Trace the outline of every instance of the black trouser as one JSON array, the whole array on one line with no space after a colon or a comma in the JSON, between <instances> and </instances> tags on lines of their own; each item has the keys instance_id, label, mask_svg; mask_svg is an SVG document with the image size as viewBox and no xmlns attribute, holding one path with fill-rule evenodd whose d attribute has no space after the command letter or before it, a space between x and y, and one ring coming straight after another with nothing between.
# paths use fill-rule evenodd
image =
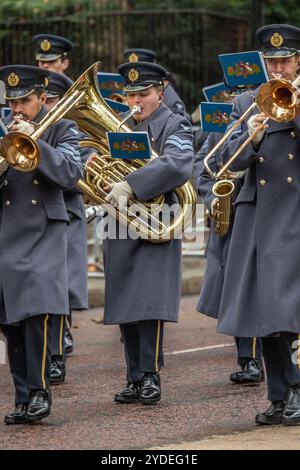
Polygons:
<instances>
[{"instance_id":1,"label":"black trouser","mask_svg":"<svg viewBox=\"0 0 300 470\"><path fill-rule=\"evenodd\" d=\"M163 321L157 320L149 320L147 321L142 321L120 325L121 332L124 340L125 355L127 366L127 380L130 382L140 381L145 373L155 373L159 371L163 364L163 350L162 346L163 342Z\"/></svg>"},{"instance_id":2,"label":"black trouser","mask_svg":"<svg viewBox=\"0 0 300 470\"><path fill-rule=\"evenodd\" d=\"M52 320L53 316L48 314L44 314L28 318L20 322L19 326L7 325L1 325L1 329L7 340L8 356L11 374L12 374L15 388L15 403L28 403L31 391L47 389L50 383L51 340L52 330Z\"/></svg>"},{"instance_id":3,"label":"black trouser","mask_svg":"<svg viewBox=\"0 0 300 470\"><path fill-rule=\"evenodd\" d=\"M295 333L290 333L284 332L278 337L268 337L262 338L262 341L267 378L268 386L268 399L271 401L286 400L289 386L300 384L300 349L299 344L300 335Z\"/></svg>"},{"instance_id":4,"label":"black trouser","mask_svg":"<svg viewBox=\"0 0 300 470\"><path fill-rule=\"evenodd\" d=\"M235 337L235 340L238 352L238 364L243 367L246 361L246 360L251 358L255 359L259 362L261 361L262 351L262 346L261 339L259 338Z\"/></svg>"},{"instance_id":5,"label":"black trouser","mask_svg":"<svg viewBox=\"0 0 300 470\"><path fill-rule=\"evenodd\" d=\"M69 330L72 328L72 310L70 310L69 313L68 317L67 315L66 318L66 329Z\"/></svg>"},{"instance_id":6,"label":"black trouser","mask_svg":"<svg viewBox=\"0 0 300 470\"><path fill-rule=\"evenodd\" d=\"M65 335L66 325L66 316L64 315L55 315L53 316L52 327L52 337L51 356L60 356L65 360L64 336Z\"/></svg>"}]
</instances>

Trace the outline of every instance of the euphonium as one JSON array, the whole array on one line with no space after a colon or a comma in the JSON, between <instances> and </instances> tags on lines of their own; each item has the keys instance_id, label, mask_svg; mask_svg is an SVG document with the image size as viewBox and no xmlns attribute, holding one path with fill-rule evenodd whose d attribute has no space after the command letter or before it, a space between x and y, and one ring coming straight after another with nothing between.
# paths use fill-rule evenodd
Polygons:
<instances>
[{"instance_id":1,"label":"euphonium","mask_svg":"<svg viewBox=\"0 0 300 470\"><path fill-rule=\"evenodd\" d=\"M105 204L107 211L122 223L128 225L138 232L141 237L153 242L163 242L175 237L176 233L184 230L195 210L196 198L195 191L189 181L182 186L175 189L179 202L180 209L177 215L166 225L159 220L159 213L165 201L165 197L161 195L150 201L140 202L133 199L128 202L128 208L120 209L107 204L105 200L107 194L103 188L112 183L123 181L126 175L142 167L150 161L159 157L153 150L151 157L147 161L141 160L118 160L111 158L106 137L106 132L131 132L131 130L109 106L102 97L97 88L96 81L96 75L100 64L93 64L70 89L66 96L70 95L74 89L78 88L77 84L80 79L88 84L84 102L71 109L67 117L75 121L83 132L90 135L93 139L82 141L82 145L97 148L101 155L93 158L86 167L86 180L79 180L78 187L94 201L98 204ZM155 206L155 215L151 209Z\"/></svg>"},{"instance_id":2,"label":"euphonium","mask_svg":"<svg viewBox=\"0 0 300 470\"><path fill-rule=\"evenodd\" d=\"M109 184L116 182L123 181L126 175L147 164L142 160L125 160L119 161L110 157L106 136L107 131L118 131L131 132L131 130L109 106L102 97L97 88L97 73L102 65L98 62L93 65L82 74L63 97L40 122L31 136L15 131L8 134L2 139L1 148L1 153L8 163L20 171L30 171L36 168L40 160L39 148L36 141L49 126L63 117L75 121L82 131L92 137L92 139L82 141L82 145L97 148L101 155L96 157L86 166L86 179L79 179L77 186L94 201L98 204L106 204L105 210L115 217L122 223L128 225L138 232L140 237L148 239L153 242L162 242L174 238L175 234L184 230L195 210L196 195L192 185L188 182L182 186L175 189L179 202L180 211L168 224L163 224L159 219L159 213L166 198L162 195L158 196L153 200L142 203L134 200L128 201L128 207L124 209L116 208L105 201L106 193L103 188ZM159 157L153 151L150 160ZM156 210L154 215L151 210L151 205L155 205Z\"/></svg>"}]
</instances>

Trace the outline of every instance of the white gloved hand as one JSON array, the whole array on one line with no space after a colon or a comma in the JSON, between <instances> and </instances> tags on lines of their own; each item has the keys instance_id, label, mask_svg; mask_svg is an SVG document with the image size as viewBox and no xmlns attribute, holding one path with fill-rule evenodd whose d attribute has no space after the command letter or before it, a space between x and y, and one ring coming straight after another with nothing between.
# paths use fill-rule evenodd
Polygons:
<instances>
[{"instance_id":1,"label":"white gloved hand","mask_svg":"<svg viewBox=\"0 0 300 470\"><path fill-rule=\"evenodd\" d=\"M133 195L133 191L129 184L128 185L127 181L122 181L124 182L119 182L111 184L111 189L109 193L107 195L105 199L108 202L112 204L116 207L118 207L122 208L126 206L128 201Z\"/></svg>"},{"instance_id":2,"label":"white gloved hand","mask_svg":"<svg viewBox=\"0 0 300 470\"><path fill-rule=\"evenodd\" d=\"M13 130L21 132L27 135L31 135L34 131L35 130L33 124L29 122L25 121L21 121L19 122L13 126Z\"/></svg>"},{"instance_id":3,"label":"white gloved hand","mask_svg":"<svg viewBox=\"0 0 300 470\"><path fill-rule=\"evenodd\" d=\"M258 115L252 115L247 122L248 129L249 135L253 134L257 127L257 123L255 122L254 122L257 116ZM253 138L252 142L254 147L258 145L261 141L263 138L266 131L266 129L264 128L260 131L259 131L257 135Z\"/></svg>"}]
</instances>

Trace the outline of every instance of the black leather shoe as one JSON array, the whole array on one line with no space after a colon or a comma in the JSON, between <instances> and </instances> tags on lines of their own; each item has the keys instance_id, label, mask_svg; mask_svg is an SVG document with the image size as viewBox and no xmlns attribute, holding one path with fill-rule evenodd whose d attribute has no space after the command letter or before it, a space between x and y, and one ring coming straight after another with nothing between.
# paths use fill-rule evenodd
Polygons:
<instances>
[{"instance_id":1,"label":"black leather shoe","mask_svg":"<svg viewBox=\"0 0 300 470\"><path fill-rule=\"evenodd\" d=\"M26 416L29 422L33 422L42 420L50 414L51 404L52 403L51 396L51 392L46 390L39 390L37 391L32 391L30 395L30 400L27 411Z\"/></svg>"},{"instance_id":2,"label":"black leather shoe","mask_svg":"<svg viewBox=\"0 0 300 470\"><path fill-rule=\"evenodd\" d=\"M296 425L300 425L300 384L290 388L284 411L282 417L282 424L287 426Z\"/></svg>"},{"instance_id":3,"label":"black leather shoe","mask_svg":"<svg viewBox=\"0 0 300 470\"><path fill-rule=\"evenodd\" d=\"M264 372L262 367L258 363L255 359L248 359L245 363L242 370L231 374L230 379L233 383L240 384L254 384L259 383L264 381Z\"/></svg>"},{"instance_id":4,"label":"black leather shoe","mask_svg":"<svg viewBox=\"0 0 300 470\"><path fill-rule=\"evenodd\" d=\"M55 357L55 356L51 358L50 375L50 383L53 384L60 384L64 382L65 380L66 370L65 363L62 357Z\"/></svg>"},{"instance_id":5,"label":"black leather shoe","mask_svg":"<svg viewBox=\"0 0 300 470\"><path fill-rule=\"evenodd\" d=\"M71 333L69 329L68 328L65 332L64 339L64 345L65 353L66 355L70 355L73 351L74 347L73 342L73 338Z\"/></svg>"},{"instance_id":6,"label":"black leather shoe","mask_svg":"<svg viewBox=\"0 0 300 470\"><path fill-rule=\"evenodd\" d=\"M142 380L142 384L140 398L141 403L148 405L154 404L158 402L161 398L160 378L158 373L146 373Z\"/></svg>"},{"instance_id":7,"label":"black leather shoe","mask_svg":"<svg viewBox=\"0 0 300 470\"><path fill-rule=\"evenodd\" d=\"M282 420L283 410L284 412L285 402L283 401L273 401L275 402L271 402L271 404L269 408L265 411L256 415L255 421L257 424L264 425L274 425L281 424Z\"/></svg>"},{"instance_id":8,"label":"black leather shoe","mask_svg":"<svg viewBox=\"0 0 300 470\"><path fill-rule=\"evenodd\" d=\"M120 393L116 394L114 400L119 403L138 403L140 400L141 383L139 382L128 382L127 387L120 392Z\"/></svg>"},{"instance_id":9,"label":"black leather shoe","mask_svg":"<svg viewBox=\"0 0 300 470\"><path fill-rule=\"evenodd\" d=\"M24 424L29 422L26 415L28 404L29 403L23 403L19 404L16 404L15 409L12 413L6 415L4 419L5 424Z\"/></svg>"}]
</instances>

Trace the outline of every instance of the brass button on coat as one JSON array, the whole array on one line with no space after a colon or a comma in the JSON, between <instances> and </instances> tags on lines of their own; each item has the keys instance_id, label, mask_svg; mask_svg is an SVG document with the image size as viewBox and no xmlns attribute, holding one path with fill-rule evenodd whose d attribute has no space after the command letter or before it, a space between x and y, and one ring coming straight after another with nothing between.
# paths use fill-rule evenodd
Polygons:
<instances>
[{"instance_id":1,"label":"brass button on coat","mask_svg":"<svg viewBox=\"0 0 300 470\"><path fill-rule=\"evenodd\" d=\"M6 200L5 202L5 206L9 207L11 203L9 200Z\"/></svg>"},{"instance_id":2,"label":"brass button on coat","mask_svg":"<svg viewBox=\"0 0 300 470\"><path fill-rule=\"evenodd\" d=\"M292 183L293 179L292 177L287 177L287 181L288 183Z\"/></svg>"},{"instance_id":3,"label":"brass button on coat","mask_svg":"<svg viewBox=\"0 0 300 470\"><path fill-rule=\"evenodd\" d=\"M33 200L31 201L32 205L35 205L39 202L37 200Z\"/></svg>"},{"instance_id":4,"label":"brass button on coat","mask_svg":"<svg viewBox=\"0 0 300 470\"><path fill-rule=\"evenodd\" d=\"M34 182L33 180L34 185L39 185L39 181L35 179Z\"/></svg>"},{"instance_id":5,"label":"brass button on coat","mask_svg":"<svg viewBox=\"0 0 300 470\"><path fill-rule=\"evenodd\" d=\"M288 154L288 158L291 160L295 159L294 158L294 155L292 154Z\"/></svg>"},{"instance_id":6,"label":"brass button on coat","mask_svg":"<svg viewBox=\"0 0 300 470\"><path fill-rule=\"evenodd\" d=\"M291 131L290 135L294 138L296 137L296 135L294 131Z\"/></svg>"},{"instance_id":7,"label":"brass button on coat","mask_svg":"<svg viewBox=\"0 0 300 470\"><path fill-rule=\"evenodd\" d=\"M262 163L265 161L263 157L259 157L259 162Z\"/></svg>"},{"instance_id":8,"label":"brass button on coat","mask_svg":"<svg viewBox=\"0 0 300 470\"><path fill-rule=\"evenodd\" d=\"M8 181L6 180L4 180L3 185L6 186L8 185Z\"/></svg>"},{"instance_id":9,"label":"brass button on coat","mask_svg":"<svg viewBox=\"0 0 300 470\"><path fill-rule=\"evenodd\" d=\"M260 181L260 185L263 186L266 184L266 180L262 179Z\"/></svg>"}]
</instances>

